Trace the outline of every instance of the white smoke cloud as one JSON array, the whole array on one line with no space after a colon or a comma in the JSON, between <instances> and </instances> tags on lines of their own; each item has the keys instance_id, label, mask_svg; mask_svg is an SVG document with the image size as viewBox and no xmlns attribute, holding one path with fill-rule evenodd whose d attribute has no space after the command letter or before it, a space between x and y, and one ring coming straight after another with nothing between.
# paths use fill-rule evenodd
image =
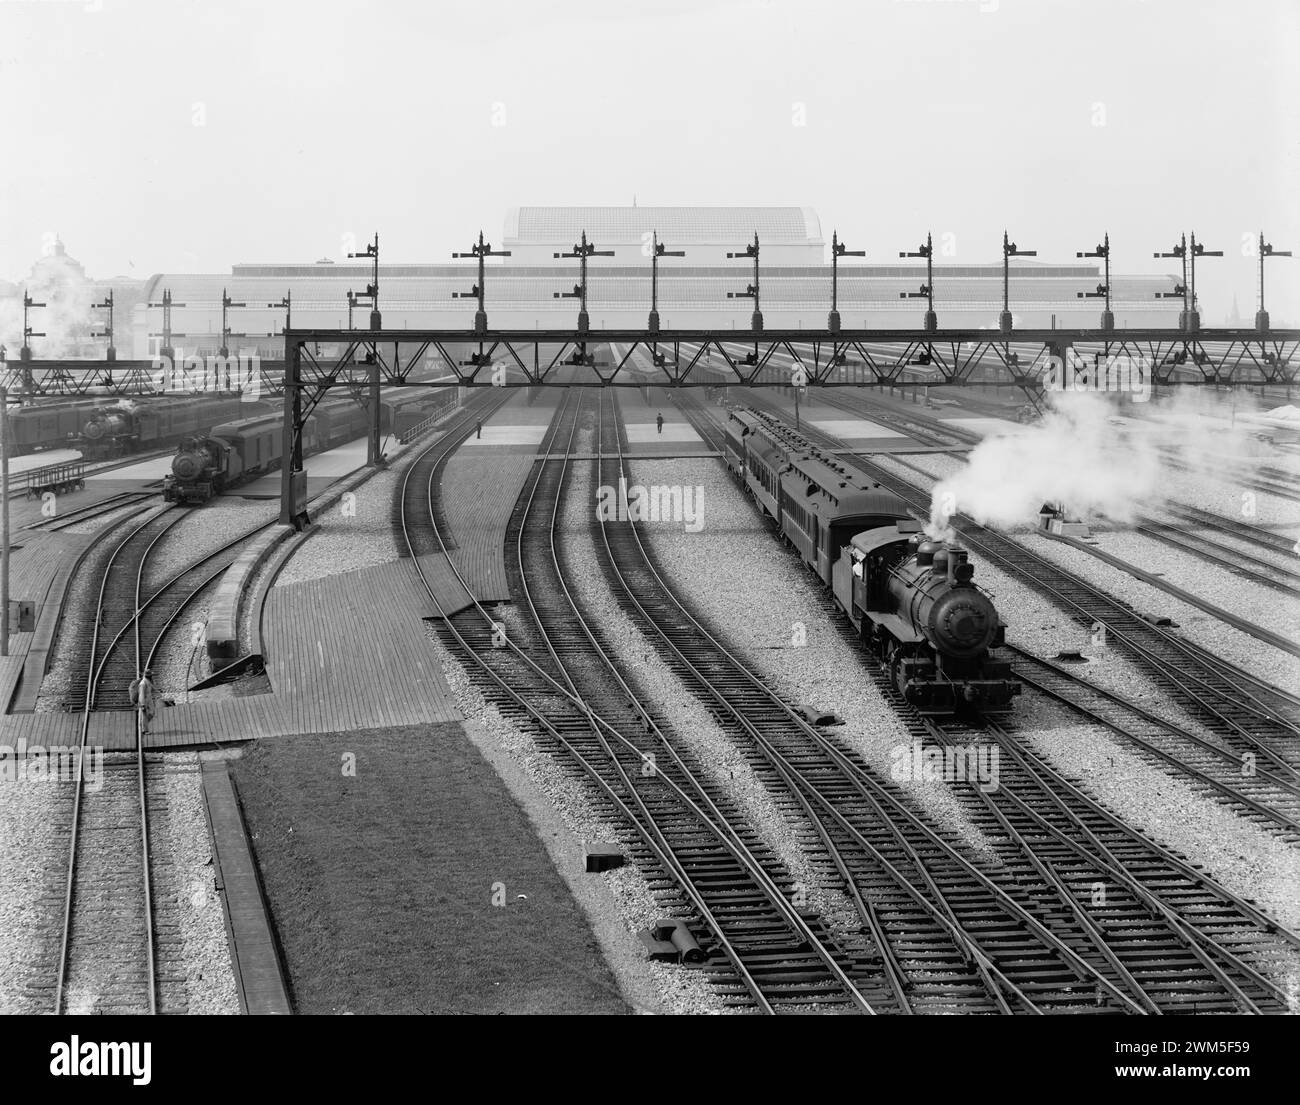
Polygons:
<instances>
[{"instance_id":1,"label":"white smoke cloud","mask_svg":"<svg viewBox=\"0 0 1300 1105\"><path fill-rule=\"evenodd\" d=\"M94 287L75 262L60 252L41 258L34 267L29 278L14 288L13 294L0 297L0 342L6 345L8 358L16 361L23 342L23 292L44 306L31 308L28 315L28 324L34 332L45 335L31 338L32 353L40 359L87 355L97 348L91 335L98 321L91 306L95 300Z\"/></svg>"},{"instance_id":2,"label":"white smoke cloud","mask_svg":"<svg viewBox=\"0 0 1300 1105\"><path fill-rule=\"evenodd\" d=\"M1142 506L1161 499L1165 478L1173 463L1188 464L1201 473L1222 473L1224 461L1247 461L1267 449L1256 437L1258 426L1247 417L1234 418L1224 399L1204 389L1187 387L1168 393L1155 403L1117 405L1115 397L1102 393L1074 392L1046 393L1051 407L1038 423L1004 436L987 438L972 450L962 471L934 486L927 534L943 540L953 537L949 519L958 511L983 524L1009 529L1035 526L1043 503L1061 504L1073 515L1086 519L1099 517L1121 522L1130 521Z\"/></svg>"},{"instance_id":3,"label":"white smoke cloud","mask_svg":"<svg viewBox=\"0 0 1300 1105\"><path fill-rule=\"evenodd\" d=\"M949 522L954 513L962 512L978 522L1004 529L1036 524L1043 503L1063 503L1076 514L1103 514L1120 520L1131 517L1138 503L1157 488L1161 466L1156 442L1142 437L1130 438L1111 420L1115 410L1106 398L1090 393L1066 393L1051 395L1052 407L1040 421L1019 432L984 439L968 456L966 466L954 476L937 484L933 490L929 534L946 540L953 536Z\"/></svg>"}]
</instances>

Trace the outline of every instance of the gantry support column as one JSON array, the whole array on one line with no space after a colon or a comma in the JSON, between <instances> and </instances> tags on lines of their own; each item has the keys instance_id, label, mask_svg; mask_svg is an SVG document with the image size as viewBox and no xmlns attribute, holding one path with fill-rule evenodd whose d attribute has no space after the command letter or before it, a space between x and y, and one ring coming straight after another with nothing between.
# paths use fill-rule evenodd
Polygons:
<instances>
[{"instance_id":1,"label":"gantry support column","mask_svg":"<svg viewBox=\"0 0 1300 1105\"><path fill-rule=\"evenodd\" d=\"M283 396L283 421L280 522L300 530L306 527L310 522L306 509L306 476L303 465L301 401L301 347L299 341L286 331L285 338L285 362Z\"/></svg>"}]
</instances>

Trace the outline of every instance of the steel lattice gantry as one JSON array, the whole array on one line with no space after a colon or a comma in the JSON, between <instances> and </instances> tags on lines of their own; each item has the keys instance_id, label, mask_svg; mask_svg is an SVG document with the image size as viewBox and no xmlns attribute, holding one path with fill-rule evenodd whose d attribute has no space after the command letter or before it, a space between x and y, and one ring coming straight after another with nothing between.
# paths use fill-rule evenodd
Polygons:
<instances>
[{"instance_id":1,"label":"steel lattice gantry","mask_svg":"<svg viewBox=\"0 0 1300 1105\"><path fill-rule=\"evenodd\" d=\"M565 387L577 384L620 387L799 386L822 387L889 387L919 380L936 387L970 385L977 367L994 376L980 381L1021 388L1037 404L1045 388L1086 381L1105 390L1109 372L1139 372L1152 387L1179 384L1292 387L1300 366L1300 330L1142 329L922 330L675 330L601 329L569 330L286 330L282 388L285 418L281 521L300 525L305 519L306 488L302 452L302 422L330 388L346 388L371 411L369 462L379 463L378 404L380 387ZM441 378L410 379L410 365L435 365Z\"/></svg>"}]
</instances>

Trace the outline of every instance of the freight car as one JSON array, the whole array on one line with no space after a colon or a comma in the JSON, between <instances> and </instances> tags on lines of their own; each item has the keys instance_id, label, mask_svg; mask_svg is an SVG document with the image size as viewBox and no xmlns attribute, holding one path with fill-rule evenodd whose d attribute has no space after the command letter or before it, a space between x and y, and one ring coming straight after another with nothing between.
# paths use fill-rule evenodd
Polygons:
<instances>
[{"instance_id":1,"label":"freight car","mask_svg":"<svg viewBox=\"0 0 1300 1105\"><path fill-rule=\"evenodd\" d=\"M727 464L812 572L831 590L835 603L888 668L894 684L907 701L923 713L940 717L966 711L988 713L1005 710L1022 690L1008 663L991 652L1004 643L1005 627L991 599L973 581L974 569L965 550L954 544L929 540L900 497L797 438L780 436L752 412L739 411L728 417L724 448Z\"/></svg>"}]
</instances>

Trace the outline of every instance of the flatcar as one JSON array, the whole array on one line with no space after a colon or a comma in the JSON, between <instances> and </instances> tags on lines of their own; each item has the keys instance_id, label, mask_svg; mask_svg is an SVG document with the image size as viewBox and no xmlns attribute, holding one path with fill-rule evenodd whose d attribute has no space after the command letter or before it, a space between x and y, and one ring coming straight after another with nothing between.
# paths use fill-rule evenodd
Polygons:
<instances>
[{"instance_id":1,"label":"flatcar","mask_svg":"<svg viewBox=\"0 0 1300 1105\"><path fill-rule=\"evenodd\" d=\"M729 416L724 447L728 467L775 524L778 534L792 546L808 569L830 590L835 603L888 669L896 689L920 712L934 716L1005 711L1022 691L1007 662L992 653L1005 642L1005 626L992 600L973 582L974 568L966 551L955 544L929 540L901 497L793 435L781 435L753 412L736 411Z\"/></svg>"}]
</instances>

